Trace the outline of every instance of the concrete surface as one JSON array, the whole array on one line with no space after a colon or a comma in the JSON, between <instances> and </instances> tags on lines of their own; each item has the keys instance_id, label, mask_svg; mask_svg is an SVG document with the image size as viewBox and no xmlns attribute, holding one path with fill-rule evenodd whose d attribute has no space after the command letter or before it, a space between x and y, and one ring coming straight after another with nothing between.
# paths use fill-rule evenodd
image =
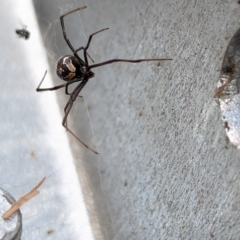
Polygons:
<instances>
[{"instance_id":1,"label":"concrete surface","mask_svg":"<svg viewBox=\"0 0 240 240\"><path fill-rule=\"evenodd\" d=\"M74 129L83 140L99 151L98 157L85 149L70 136L69 137L78 168L80 181L85 190L84 196L89 209L96 239L240 239L240 152L227 141L220 115L220 110L212 96L215 90L225 50L230 39L240 26L240 7L235 0L208 1L178 0L161 1L153 0L148 2L143 0L119 1L104 0L100 1L51 1L43 0L34 2L46 49L56 85L61 83L54 72L54 62L62 55L71 53L63 39L59 22L59 16L68 10L87 5L88 9L67 18L66 23L70 39L76 48L86 44L86 36L105 27L110 27L109 31L100 34L93 39L94 50L89 51L98 62L117 57L126 58L173 57L173 62L155 63L127 64L123 63L106 66L95 70L96 75L83 90L85 102L79 99L72 112L74 117L72 121ZM58 98L62 110L68 98L59 89ZM45 66L39 66L44 73ZM83 171L88 176L83 178Z\"/></svg>"}]
</instances>

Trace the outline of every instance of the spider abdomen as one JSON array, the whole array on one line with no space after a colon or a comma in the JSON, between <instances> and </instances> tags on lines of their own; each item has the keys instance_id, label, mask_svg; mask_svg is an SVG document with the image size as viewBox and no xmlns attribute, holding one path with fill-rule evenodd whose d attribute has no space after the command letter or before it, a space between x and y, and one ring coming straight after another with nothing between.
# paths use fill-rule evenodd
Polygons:
<instances>
[{"instance_id":1,"label":"spider abdomen","mask_svg":"<svg viewBox=\"0 0 240 240\"><path fill-rule=\"evenodd\" d=\"M68 81L81 77L81 69L82 67L80 63L76 57L69 55L67 55L60 58L57 63L56 68L57 75L63 80Z\"/></svg>"}]
</instances>

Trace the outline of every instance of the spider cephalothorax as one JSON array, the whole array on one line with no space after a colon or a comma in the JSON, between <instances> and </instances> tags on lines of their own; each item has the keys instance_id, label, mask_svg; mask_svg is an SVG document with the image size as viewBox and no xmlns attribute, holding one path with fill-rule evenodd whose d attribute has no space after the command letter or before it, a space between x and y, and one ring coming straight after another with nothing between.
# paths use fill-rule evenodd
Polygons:
<instances>
[{"instance_id":1,"label":"spider cephalothorax","mask_svg":"<svg viewBox=\"0 0 240 240\"><path fill-rule=\"evenodd\" d=\"M58 77L62 79L62 80L69 81L76 79L83 79L87 77L88 79L94 76L94 73L91 71L87 72L86 70L86 66L79 61L75 56L69 55L65 55L59 59L56 65L56 70Z\"/></svg>"},{"instance_id":2,"label":"spider cephalothorax","mask_svg":"<svg viewBox=\"0 0 240 240\"><path fill-rule=\"evenodd\" d=\"M53 88L40 88L43 81L46 75L47 71L45 73L40 83L36 90L39 91L51 91L56 90L61 88L65 88L65 93L70 96L70 97L64 109L65 114L63 119L62 124L66 129L70 133L80 142L87 148L97 154L97 152L92 149L87 145L72 132L67 125L67 119L72 107L74 102L77 98L84 87L87 83L90 78L94 77L94 73L90 69L110 64L116 62L122 62L137 63L145 61L158 61L173 60L168 58L160 59L138 59L134 60L126 59L113 59L103 62L91 65L89 65L88 61L88 57L93 61L87 51L90 45L93 36L108 29L109 28L105 28L94 33L90 35L87 43L85 47L83 46L77 49L73 47L67 36L64 24L64 17L72 13L80 10L86 8L85 6L68 12L60 17L60 21L62 28L63 36L67 44L72 51L73 55L67 55L60 58L57 63L56 68L57 75L63 80L67 82L67 83L52 87ZM74 89L70 93L68 90L68 86L74 83L78 83ZM83 50L83 59L81 59L77 53Z\"/></svg>"}]
</instances>

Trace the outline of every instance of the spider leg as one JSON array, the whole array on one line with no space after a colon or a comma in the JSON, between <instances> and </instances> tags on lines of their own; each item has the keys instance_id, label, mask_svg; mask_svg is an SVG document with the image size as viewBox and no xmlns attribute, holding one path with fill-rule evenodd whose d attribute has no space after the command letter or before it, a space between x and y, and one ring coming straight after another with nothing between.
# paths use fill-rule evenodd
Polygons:
<instances>
[{"instance_id":1,"label":"spider leg","mask_svg":"<svg viewBox=\"0 0 240 240\"><path fill-rule=\"evenodd\" d=\"M93 36L94 35L95 35L101 32L109 29L110 28L106 28L104 29L103 29L94 33L89 36L88 42L86 46L87 47L81 47L74 51L76 52L73 53L76 53L81 50L85 50L84 51L85 54L86 51L86 55L90 58L93 63L94 61L90 55L88 54L87 49L88 49ZM85 55L84 53L84 57L86 63L87 62L88 64L88 61Z\"/></svg>"},{"instance_id":2,"label":"spider leg","mask_svg":"<svg viewBox=\"0 0 240 240\"><path fill-rule=\"evenodd\" d=\"M71 83L67 84L66 83L65 92L66 95L71 95L71 93L69 93L68 88L68 87L70 84L76 82L80 80L78 79L76 80L71 82ZM84 96L79 95L76 97L81 97L81 98Z\"/></svg>"},{"instance_id":3,"label":"spider leg","mask_svg":"<svg viewBox=\"0 0 240 240\"><path fill-rule=\"evenodd\" d=\"M81 91L88 81L89 80L85 80L79 84L70 95L71 95L69 100L64 109L65 115L62 122L63 127L74 137L84 146L88 149L96 154L98 154L98 152L97 152L84 143L84 142L74 134L72 130L68 128L67 123L67 119L72 107L74 102L76 99L78 95Z\"/></svg>"},{"instance_id":4,"label":"spider leg","mask_svg":"<svg viewBox=\"0 0 240 240\"><path fill-rule=\"evenodd\" d=\"M79 8L78 8L68 12L61 16L60 17L60 21L63 34L63 36L70 49L71 49L75 57L77 57L79 60L80 58L75 50L72 45L70 41L67 37L66 30L65 31L64 17L72 13L86 8L86 6L84 6ZM81 60L81 62L84 66L86 64Z\"/></svg>"},{"instance_id":5,"label":"spider leg","mask_svg":"<svg viewBox=\"0 0 240 240\"><path fill-rule=\"evenodd\" d=\"M113 59L100 63L89 66L88 69L89 70L93 68L99 67L101 66L110 64L116 62L124 62L133 63L137 63L145 61L163 61L174 60L172 59L165 58L163 59L138 59L134 60L126 59Z\"/></svg>"},{"instance_id":6,"label":"spider leg","mask_svg":"<svg viewBox=\"0 0 240 240\"><path fill-rule=\"evenodd\" d=\"M99 33L109 29L110 28L105 28L103 29L102 29L90 35L86 46L84 49L84 59L87 67L88 65L89 67L88 63L87 54L87 50L89 47L93 36Z\"/></svg>"},{"instance_id":7,"label":"spider leg","mask_svg":"<svg viewBox=\"0 0 240 240\"><path fill-rule=\"evenodd\" d=\"M36 90L37 92L44 91L49 91L56 90L62 88L67 86L65 85L69 84L67 83L60 85L50 88L40 88L41 85L44 80L47 73L47 70L46 70L44 75Z\"/></svg>"},{"instance_id":8,"label":"spider leg","mask_svg":"<svg viewBox=\"0 0 240 240\"><path fill-rule=\"evenodd\" d=\"M76 50L75 49L75 53L81 50L84 50L84 47L81 47ZM88 53L87 51L87 55L94 64L94 61L92 57L88 54Z\"/></svg>"}]
</instances>

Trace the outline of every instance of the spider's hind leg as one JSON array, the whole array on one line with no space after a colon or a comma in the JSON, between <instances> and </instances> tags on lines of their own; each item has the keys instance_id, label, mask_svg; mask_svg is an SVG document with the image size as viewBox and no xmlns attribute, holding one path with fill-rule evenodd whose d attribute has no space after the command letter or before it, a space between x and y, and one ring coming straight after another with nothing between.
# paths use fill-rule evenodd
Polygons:
<instances>
[{"instance_id":1,"label":"spider's hind leg","mask_svg":"<svg viewBox=\"0 0 240 240\"><path fill-rule=\"evenodd\" d=\"M46 70L44 75L37 88L36 89L37 92L44 91L51 91L56 90L61 88L66 87L67 83L60 85L50 88L40 88L42 83L44 80L47 73L47 70Z\"/></svg>"},{"instance_id":2,"label":"spider's hind leg","mask_svg":"<svg viewBox=\"0 0 240 240\"><path fill-rule=\"evenodd\" d=\"M74 56L78 51L83 50L84 50L84 47L79 47L81 48L76 49L74 53ZM87 51L87 55L94 64L94 61L92 57L90 56L88 52Z\"/></svg>"},{"instance_id":3,"label":"spider's hind leg","mask_svg":"<svg viewBox=\"0 0 240 240\"><path fill-rule=\"evenodd\" d=\"M87 44L83 49L84 49L84 59L87 66L89 66L88 63L87 54L88 56L87 50L89 47L93 36L101 32L108 30L110 28L106 28L102 29L96 32L92 33L89 37Z\"/></svg>"},{"instance_id":4,"label":"spider's hind leg","mask_svg":"<svg viewBox=\"0 0 240 240\"><path fill-rule=\"evenodd\" d=\"M67 95L71 95L71 93L69 93L68 88L68 86L72 83L73 83L72 81L71 83L67 83L65 89L65 94ZM83 98L83 96L79 95L77 97ZM78 81L73 81L76 82Z\"/></svg>"}]
</instances>

